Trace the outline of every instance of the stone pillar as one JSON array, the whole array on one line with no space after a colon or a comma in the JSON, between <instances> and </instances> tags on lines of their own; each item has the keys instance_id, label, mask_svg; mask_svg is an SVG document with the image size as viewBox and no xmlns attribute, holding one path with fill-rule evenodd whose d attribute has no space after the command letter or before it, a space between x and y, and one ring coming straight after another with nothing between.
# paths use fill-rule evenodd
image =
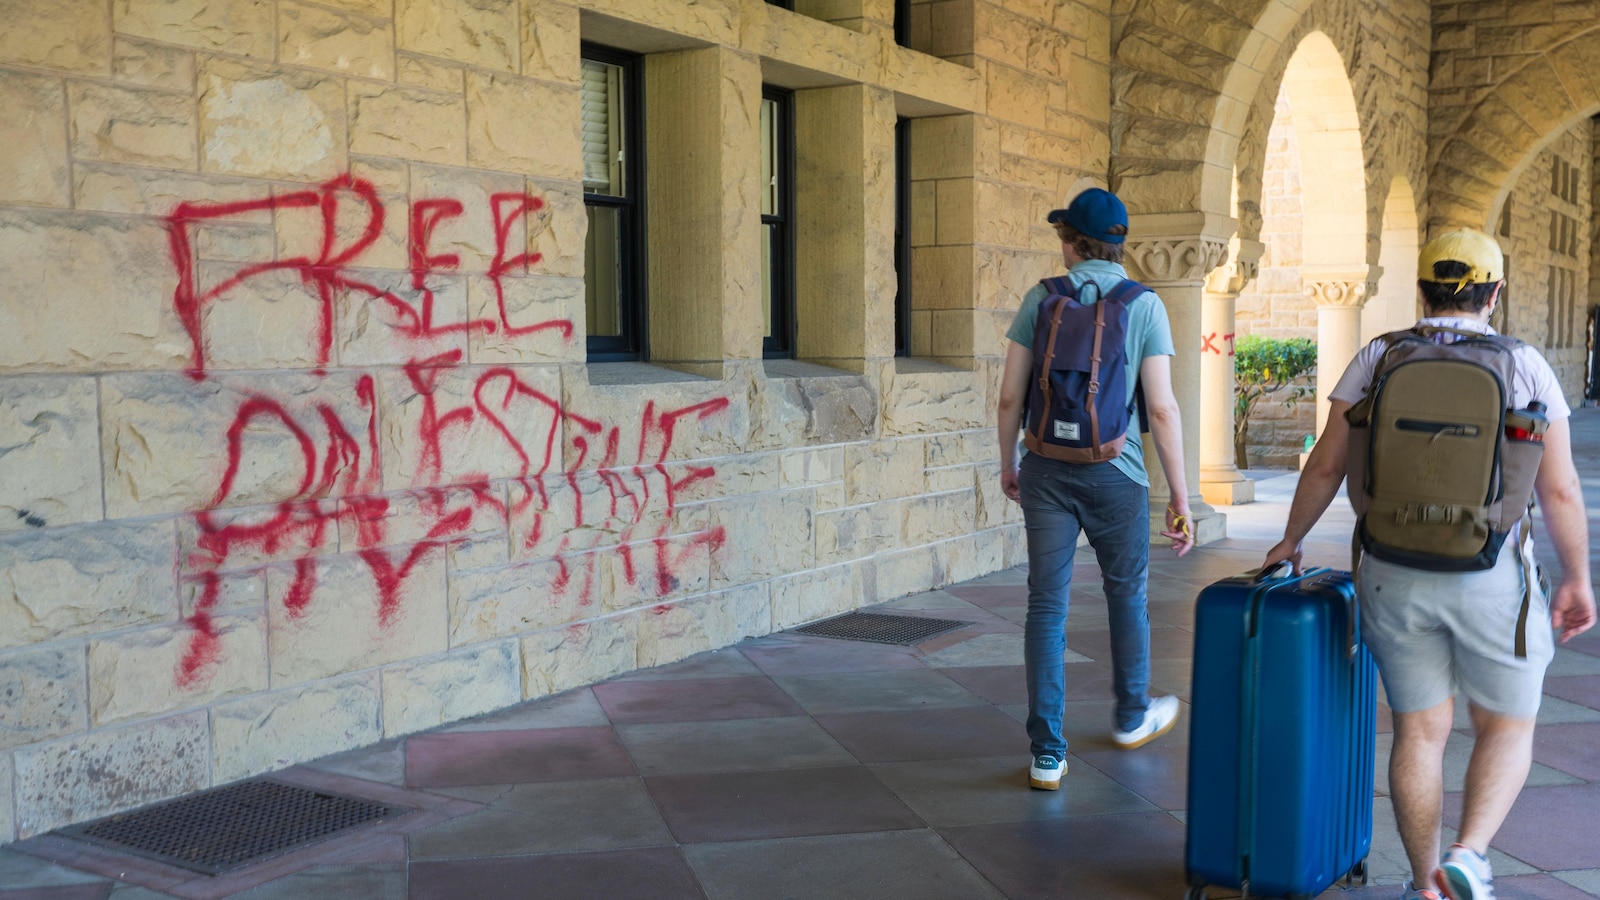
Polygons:
<instances>
[{"instance_id":1,"label":"stone pillar","mask_svg":"<svg viewBox=\"0 0 1600 900\"><path fill-rule=\"evenodd\" d=\"M1236 299L1243 288L1256 278L1265 244L1236 237L1229 244L1229 262L1212 272L1206 282L1202 310L1201 333L1202 337L1199 469L1200 494L1210 504L1231 505L1253 502L1255 484L1236 468L1234 451L1235 401L1234 353Z\"/></svg>"},{"instance_id":2,"label":"stone pillar","mask_svg":"<svg viewBox=\"0 0 1600 900\"><path fill-rule=\"evenodd\" d=\"M1199 459L1201 411L1202 302L1207 276L1227 259L1228 241L1235 229L1233 219L1201 213L1131 215L1126 260L1130 274L1158 292L1166 306L1177 353L1172 362L1172 382L1181 412L1185 462L1185 475L1198 543L1208 543L1226 537L1226 519L1203 500L1200 494ZM1147 444L1146 458L1151 477L1152 529L1161 530L1169 488L1152 442Z\"/></svg>"},{"instance_id":3,"label":"stone pillar","mask_svg":"<svg viewBox=\"0 0 1600 900\"><path fill-rule=\"evenodd\" d=\"M1329 408L1329 394L1349 363L1360 349L1360 323L1361 309L1367 299L1375 294L1381 267L1364 265L1357 267L1302 267L1302 277L1307 295L1313 298L1318 308L1317 409L1315 434L1320 435L1326 422Z\"/></svg>"}]
</instances>

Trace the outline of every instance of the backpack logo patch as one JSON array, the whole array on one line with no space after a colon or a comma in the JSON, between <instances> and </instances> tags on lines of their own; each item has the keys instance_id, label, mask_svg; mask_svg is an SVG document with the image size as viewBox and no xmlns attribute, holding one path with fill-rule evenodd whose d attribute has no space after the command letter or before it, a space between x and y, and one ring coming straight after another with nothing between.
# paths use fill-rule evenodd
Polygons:
<instances>
[{"instance_id":1,"label":"backpack logo patch","mask_svg":"<svg viewBox=\"0 0 1600 900\"><path fill-rule=\"evenodd\" d=\"M1054 436L1057 440L1080 441L1080 423L1056 420L1052 423Z\"/></svg>"}]
</instances>

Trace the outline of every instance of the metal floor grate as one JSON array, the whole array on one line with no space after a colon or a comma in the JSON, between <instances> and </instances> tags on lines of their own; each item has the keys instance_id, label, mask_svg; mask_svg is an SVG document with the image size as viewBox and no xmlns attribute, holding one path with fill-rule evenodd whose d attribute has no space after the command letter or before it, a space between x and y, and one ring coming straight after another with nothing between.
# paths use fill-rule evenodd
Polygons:
<instances>
[{"instance_id":1,"label":"metal floor grate","mask_svg":"<svg viewBox=\"0 0 1600 900\"><path fill-rule=\"evenodd\" d=\"M913 645L940 634L971 624L965 621L875 613L852 612L793 629L796 633L849 640L902 645Z\"/></svg>"},{"instance_id":2,"label":"metal floor grate","mask_svg":"<svg viewBox=\"0 0 1600 900\"><path fill-rule=\"evenodd\" d=\"M201 873L216 875L412 811L404 807L395 807L268 780L253 780L225 786L108 818L60 829L59 834Z\"/></svg>"}]
</instances>

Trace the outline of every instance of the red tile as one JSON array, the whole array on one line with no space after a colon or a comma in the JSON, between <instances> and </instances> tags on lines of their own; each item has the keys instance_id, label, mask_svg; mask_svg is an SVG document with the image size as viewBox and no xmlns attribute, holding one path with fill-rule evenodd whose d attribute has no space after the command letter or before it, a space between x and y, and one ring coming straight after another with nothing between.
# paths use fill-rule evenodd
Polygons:
<instances>
[{"instance_id":1,"label":"red tile","mask_svg":"<svg viewBox=\"0 0 1600 900\"><path fill-rule=\"evenodd\" d=\"M1593 709L1600 710L1600 675L1587 675L1583 676L1546 677L1543 690L1545 694Z\"/></svg>"},{"instance_id":2,"label":"red tile","mask_svg":"<svg viewBox=\"0 0 1600 900\"><path fill-rule=\"evenodd\" d=\"M1600 723L1574 723L1539 726L1534 733L1534 760L1588 781L1600 781Z\"/></svg>"},{"instance_id":3,"label":"red tile","mask_svg":"<svg viewBox=\"0 0 1600 900\"><path fill-rule=\"evenodd\" d=\"M1600 868L1600 842L1595 839L1596 809L1600 809L1600 784L1530 787L1524 789L1491 845L1500 850L1537 868L1548 871ZM1459 827L1462 794L1452 793L1445 796L1444 821L1453 827Z\"/></svg>"},{"instance_id":4,"label":"red tile","mask_svg":"<svg viewBox=\"0 0 1600 900\"><path fill-rule=\"evenodd\" d=\"M644 781L674 836L683 844L897 830L920 827L922 822L863 765L837 768L802 769L711 775L651 776Z\"/></svg>"},{"instance_id":5,"label":"red tile","mask_svg":"<svg viewBox=\"0 0 1600 900\"><path fill-rule=\"evenodd\" d=\"M640 682L615 682L596 685L592 690L613 724L630 724L699 721L790 716L804 714L791 698L768 678L764 677L749 677Z\"/></svg>"},{"instance_id":6,"label":"red tile","mask_svg":"<svg viewBox=\"0 0 1600 900\"><path fill-rule=\"evenodd\" d=\"M633 900L682 900L705 896L680 850L673 848L580 853L561 853L522 857L416 862L410 866L409 896L414 900L459 900L469 898L538 897L542 900L587 900L591 898L629 898Z\"/></svg>"},{"instance_id":7,"label":"red tile","mask_svg":"<svg viewBox=\"0 0 1600 900\"><path fill-rule=\"evenodd\" d=\"M1186 889L1183 868L1185 827L1165 812L1128 815L1092 816L1017 823L937 829L960 854L1011 900L1074 898L1117 900L1136 898L1182 897Z\"/></svg>"}]
</instances>

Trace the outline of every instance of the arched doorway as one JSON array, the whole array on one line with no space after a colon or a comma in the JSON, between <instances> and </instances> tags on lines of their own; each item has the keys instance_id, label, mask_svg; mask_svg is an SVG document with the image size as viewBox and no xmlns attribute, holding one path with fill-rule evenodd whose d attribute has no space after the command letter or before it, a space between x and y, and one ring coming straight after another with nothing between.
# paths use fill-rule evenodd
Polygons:
<instances>
[{"instance_id":1,"label":"arched doorway","mask_svg":"<svg viewBox=\"0 0 1600 900\"><path fill-rule=\"evenodd\" d=\"M1361 341L1362 345L1381 334L1410 327L1418 314L1416 261L1419 248L1419 220L1414 192L1408 180L1397 176L1391 184L1383 214L1379 263L1382 273L1378 281L1376 293L1367 302L1361 313Z\"/></svg>"}]
</instances>

